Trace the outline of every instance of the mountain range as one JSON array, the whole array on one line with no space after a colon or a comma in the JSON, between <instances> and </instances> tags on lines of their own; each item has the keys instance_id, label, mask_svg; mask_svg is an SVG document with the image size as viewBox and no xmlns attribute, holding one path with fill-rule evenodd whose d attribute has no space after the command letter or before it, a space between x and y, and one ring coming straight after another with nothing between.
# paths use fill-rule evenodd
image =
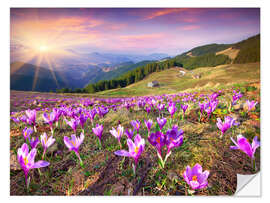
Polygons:
<instances>
[{"instance_id":1,"label":"mountain range","mask_svg":"<svg viewBox=\"0 0 270 203\"><path fill-rule=\"evenodd\" d=\"M40 64L39 66L34 65L37 59L34 58L30 61L26 63L22 61L17 61L18 57L15 57L16 49L22 49L25 47L17 46L13 46L11 52L12 59L10 67L10 75L11 79L10 88L14 90L37 91L55 91L56 89L67 88L75 89L78 88L82 88L89 84L92 84L102 80L112 80L137 68L153 63L162 63L165 61L173 60L185 68L189 69L193 69L197 67L208 66L213 66L231 63L245 63L259 61L260 41L260 34L237 43L231 44L210 44L203 46L196 47L172 58L165 54L159 53L148 55L132 55L124 54L102 53L95 52L87 54L82 54L70 49L69 51L75 55L67 58L62 58L58 66L51 71L49 66L45 62Z\"/></svg>"}]
</instances>

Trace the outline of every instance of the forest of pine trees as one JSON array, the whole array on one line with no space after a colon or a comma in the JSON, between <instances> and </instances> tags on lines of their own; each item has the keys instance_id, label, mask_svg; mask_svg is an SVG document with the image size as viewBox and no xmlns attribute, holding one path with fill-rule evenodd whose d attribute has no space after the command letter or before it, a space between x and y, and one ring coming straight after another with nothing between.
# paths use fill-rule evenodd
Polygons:
<instances>
[{"instance_id":1,"label":"forest of pine trees","mask_svg":"<svg viewBox=\"0 0 270 203\"><path fill-rule=\"evenodd\" d=\"M133 70L128 72L116 79L108 80L103 80L98 82L94 84L90 84L85 87L85 91L89 93L91 93L112 89L125 87L129 85L139 81L143 79L148 75L154 72L157 72L168 69L175 66L180 65L174 59L170 59L163 62L156 62L147 64L143 66L137 67L137 68Z\"/></svg>"}]
</instances>

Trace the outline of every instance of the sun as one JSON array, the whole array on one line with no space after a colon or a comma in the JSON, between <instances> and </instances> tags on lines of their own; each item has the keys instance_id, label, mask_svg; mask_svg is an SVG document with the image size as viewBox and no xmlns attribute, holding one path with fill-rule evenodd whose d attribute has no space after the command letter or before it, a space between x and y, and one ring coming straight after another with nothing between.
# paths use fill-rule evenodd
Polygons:
<instances>
[{"instance_id":1,"label":"sun","mask_svg":"<svg viewBox=\"0 0 270 203\"><path fill-rule=\"evenodd\" d=\"M49 49L50 48L46 45L40 45L38 48L39 51L42 52L47 52Z\"/></svg>"}]
</instances>

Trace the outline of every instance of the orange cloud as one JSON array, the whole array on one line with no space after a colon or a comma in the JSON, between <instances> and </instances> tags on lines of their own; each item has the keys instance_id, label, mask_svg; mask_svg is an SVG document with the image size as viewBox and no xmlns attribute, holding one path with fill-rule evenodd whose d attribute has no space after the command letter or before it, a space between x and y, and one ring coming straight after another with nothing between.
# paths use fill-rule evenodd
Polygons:
<instances>
[{"instance_id":1,"label":"orange cloud","mask_svg":"<svg viewBox=\"0 0 270 203\"><path fill-rule=\"evenodd\" d=\"M189 9L187 8L165 8L167 9L162 9L154 12L147 16L146 16L145 20L150 20L160 16L166 15L172 13L181 12Z\"/></svg>"}]
</instances>

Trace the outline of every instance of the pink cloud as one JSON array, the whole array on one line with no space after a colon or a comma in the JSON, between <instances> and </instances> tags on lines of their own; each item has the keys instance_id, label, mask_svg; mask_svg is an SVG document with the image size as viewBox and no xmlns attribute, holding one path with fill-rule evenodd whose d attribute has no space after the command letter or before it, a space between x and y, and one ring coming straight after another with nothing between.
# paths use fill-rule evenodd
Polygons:
<instances>
[{"instance_id":1,"label":"pink cloud","mask_svg":"<svg viewBox=\"0 0 270 203\"><path fill-rule=\"evenodd\" d=\"M197 25L187 25L182 27L179 29L187 31L194 30L201 28L201 26Z\"/></svg>"}]
</instances>

